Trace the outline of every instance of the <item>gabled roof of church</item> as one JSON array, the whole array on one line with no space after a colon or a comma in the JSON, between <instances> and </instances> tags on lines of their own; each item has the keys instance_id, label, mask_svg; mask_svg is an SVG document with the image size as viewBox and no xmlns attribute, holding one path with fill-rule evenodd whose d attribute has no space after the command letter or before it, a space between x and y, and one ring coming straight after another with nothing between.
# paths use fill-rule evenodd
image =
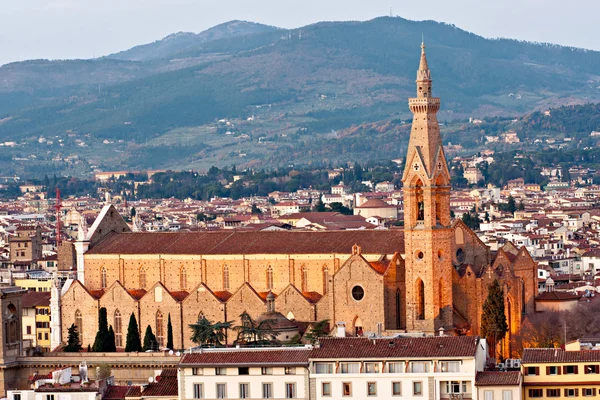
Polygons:
<instances>
[{"instance_id":1,"label":"gabled roof of church","mask_svg":"<svg viewBox=\"0 0 600 400\"><path fill-rule=\"evenodd\" d=\"M404 252L404 231L393 229L391 230L357 230L312 232L302 231L262 231L256 232L234 231L198 232L156 232L114 233L89 250L86 254L254 254L306 254L349 253L354 244L360 245L364 254L391 254Z\"/></svg>"}]
</instances>

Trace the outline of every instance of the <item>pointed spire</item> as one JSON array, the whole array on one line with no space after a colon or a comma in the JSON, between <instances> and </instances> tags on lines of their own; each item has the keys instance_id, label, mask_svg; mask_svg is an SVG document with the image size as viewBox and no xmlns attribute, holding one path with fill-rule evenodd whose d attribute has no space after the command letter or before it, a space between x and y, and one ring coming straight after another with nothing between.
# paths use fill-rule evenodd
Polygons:
<instances>
[{"instance_id":1,"label":"pointed spire","mask_svg":"<svg viewBox=\"0 0 600 400\"><path fill-rule=\"evenodd\" d=\"M422 81L431 79L426 57L425 48L425 44L426 43L422 42L421 47L421 55L419 69L417 75L417 81Z\"/></svg>"}]
</instances>

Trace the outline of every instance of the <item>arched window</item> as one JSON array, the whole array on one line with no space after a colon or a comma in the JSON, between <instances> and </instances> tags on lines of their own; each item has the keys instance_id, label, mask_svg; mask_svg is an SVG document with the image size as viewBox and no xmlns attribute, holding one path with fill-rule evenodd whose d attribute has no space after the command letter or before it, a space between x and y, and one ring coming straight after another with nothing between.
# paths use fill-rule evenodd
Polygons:
<instances>
[{"instance_id":1,"label":"arched window","mask_svg":"<svg viewBox=\"0 0 600 400\"><path fill-rule=\"evenodd\" d=\"M17 333L17 325L18 321L17 310L13 304L9 304L7 308L7 313L5 323L5 340L6 344L11 344L15 343L19 341L19 336Z\"/></svg>"},{"instance_id":2,"label":"arched window","mask_svg":"<svg viewBox=\"0 0 600 400\"><path fill-rule=\"evenodd\" d=\"M308 268L305 266L303 266L302 269L302 292L308 292Z\"/></svg>"},{"instance_id":3,"label":"arched window","mask_svg":"<svg viewBox=\"0 0 600 400\"><path fill-rule=\"evenodd\" d=\"M145 268L141 268L139 274L139 284L141 289L145 289L146 287L147 282L146 281L146 272Z\"/></svg>"},{"instance_id":4,"label":"arched window","mask_svg":"<svg viewBox=\"0 0 600 400\"><path fill-rule=\"evenodd\" d=\"M227 265L226 264L223 268L222 274L223 276L223 290L228 290L230 289L229 274L229 269Z\"/></svg>"},{"instance_id":5,"label":"arched window","mask_svg":"<svg viewBox=\"0 0 600 400\"><path fill-rule=\"evenodd\" d=\"M79 334L80 342L83 343L83 329L82 318L82 314L80 310L76 310L75 315L75 319L74 323L77 328L77 330Z\"/></svg>"},{"instance_id":6,"label":"arched window","mask_svg":"<svg viewBox=\"0 0 600 400\"><path fill-rule=\"evenodd\" d=\"M329 272L328 267L324 267L323 270L323 295L327 294L328 290L329 280Z\"/></svg>"},{"instance_id":7,"label":"arched window","mask_svg":"<svg viewBox=\"0 0 600 400\"><path fill-rule=\"evenodd\" d=\"M182 267L180 273L180 286L181 290L183 290L187 289L187 272L185 267Z\"/></svg>"},{"instance_id":8,"label":"arched window","mask_svg":"<svg viewBox=\"0 0 600 400\"><path fill-rule=\"evenodd\" d=\"M444 306L443 299L443 280L441 279L439 280L438 291L438 304L440 312L441 313Z\"/></svg>"},{"instance_id":9,"label":"arched window","mask_svg":"<svg viewBox=\"0 0 600 400\"><path fill-rule=\"evenodd\" d=\"M117 309L114 314L114 327L115 341L116 347L123 347L122 334L122 320L121 315L119 310Z\"/></svg>"},{"instance_id":10,"label":"arched window","mask_svg":"<svg viewBox=\"0 0 600 400\"><path fill-rule=\"evenodd\" d=\"M156 338L159 346L162 347L164 346L164 337L163 320L163 316L159 309L156 314Z\"/></svg>"},{"instance_id":11,"label":"arched window","mask_svg":"<svg viewBox=\"0 0 600 400\"><path fill-rule=\"evenodd\" d=\"M271 290L273 289L273 270L271 266L270 265L267 269L266 276L266 290L270 291Z\"/></svg>"},{"instance_id":12,"label":"arched window","mask_svg":"<svg viewBox=\"0 0 600 400\"><path fill-rule=\"evenodd\" d=\"M422 187L423 183L419 180L418 180L415 185L416 210L416 220L419 221L423 221L424 219L424 202L423 189Z\"/></svg>"},{"instance_id":13,"label":"arched window","mask_svg":"<svg viewBox=\"0 0 600 400\"><path fill-rule=\"evenodd\" d=\"M104 289L107 287L107 271L105 267L102 267L101 272L101 288Z\"/></svg>"},{"instance_id":14,"label":"arched window","mask_svg":"<svg viewBox=\"0 0 600 400\"><path fill-rule=\"evenodd\" d=\"M425 320L425 303L424 282L420 279L418 279L415 286L416 290L416 320Z\"/></svg>"}]
</instances>

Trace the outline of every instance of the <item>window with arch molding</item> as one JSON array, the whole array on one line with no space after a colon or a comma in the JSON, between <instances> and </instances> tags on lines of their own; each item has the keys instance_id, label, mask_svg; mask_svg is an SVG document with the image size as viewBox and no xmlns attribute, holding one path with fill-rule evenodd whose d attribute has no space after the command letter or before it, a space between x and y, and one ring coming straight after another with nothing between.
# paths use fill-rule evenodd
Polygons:
<instances>
[{"instance_id":1,"label":"window with arch molding","mask_svg":"<svg viewBox=\"0 0 600 400\"><path fill-rule=\"evenodd\" d=\"M329 282L329 271L328 267L324 267L323 270L323 295L327 294L328 290Z\"/></svg>"},{"instance_id":2,"label":"window with arch molding","mask_svg":"<svg viewBox=\"0 0 600 400\"><path fill-rule=\"evenodd\" d=\"M303 266L302 269L302 292L308 292L308 268L305 266Z\"/></svg>"},{"instance_id":3,"label":"window with arch molding","mask_svg":"<svg viewBox=\"0 0 600 400\"><path fill-rule=\"evenodd\" d=\"M271 290L273 289L273 270L271 266L270 265L267 269L266 276L266 289L270 291Z\"/></svg>"},{"instance_id":4,"label":"window with arch molding","mask_svg":"<svg viewBox=\"0 0 600 400\"><path fill-rule=\"evenodd\" d=\"M101 272L101 288L104 289L107 287L107 271L105 267L102 267Z\"/></svg>"},{"instance_id":5,"label":"window with arch molding","mask_svg":"<svg viewBox=\"0 0 600 400\"><path fill-rule=\"evenodd\" d=\"M9 304L7 308L7 312L5 322L5 344L13 344L18 342L19 340L17 321L18 317L16 308L13 304Z\"/></svg>"},{"instance_id":6,"label":"window with arch molding","mask_svg":"<svg viewBox=\"0 0 600 400\"><path fill-rule=\"evenodd\" d=\"M117 309L114 314L114 323L115 343L116 347L123 347L122 334L122 320L120 311Z\"/></svg>"},{"instance_id":7,"label":"window with arch molding","mask_svg":"<svg viewBox=\"0 0 600 400\"><path fill-rule=\"evenodd\" d=\"M77 328L78 334L79 334L80 342L83 343L83 333L82 314L81 312L78 308L75 313L75 318L74 324Z\"/></svg>"},{"instance_id":8,"label":"window with arch molding","mask_svg":"<svg viewBox=\"0 0 600 400\"><path fill-rule=\"evenodd\" d=\"M139 284L141 289L145 289L146 287L147 282L146 281L146 272L145 268L141 268L139 274Z\"/></svg>"},{"instance_id":9,"label":"window with arch molding","mask_svg":"<svg viewBox=\"0 0 600 400\"><path fill-rule=\"evenodd\" d=\"M223 290L229 290L230 288L229 272L229 268L228 265L224 265L222 274L223 282Z\"/></svg>"},{"instance_id":10,"label":"window with arch molding","mask_svg":"<svg viewBox=\"0 0 600 400\"><path fill-rule=\"evenodd\" d=\"M183 290L187 289L187 272L185 267L182 267L180 273L180 288Z\"/></svg>"},{"instance_id":11,"label":"window with arch molding","mask_svg":"<svg viewBox=\"0 0 600 400\"><path fill-rule=\"evenodd\" d=\"M159 309L156 314L156 337L158 344L160 347L164 346L164 336L163 319L163 315Z\"/></svg>"}]
</instances>

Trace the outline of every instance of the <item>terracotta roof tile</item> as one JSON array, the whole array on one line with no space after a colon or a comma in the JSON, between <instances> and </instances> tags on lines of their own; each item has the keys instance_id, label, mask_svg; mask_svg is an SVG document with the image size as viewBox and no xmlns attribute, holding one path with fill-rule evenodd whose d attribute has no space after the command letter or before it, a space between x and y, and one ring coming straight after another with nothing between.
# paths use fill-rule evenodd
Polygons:
<instances>
[{"instance_id":1,"label":"terracotta roof tile","mask_svg":"<svg viewBox=\"0 0 600 400\"><path fill-rule=\"evenodd\" d=\"M171 291L170 293L173 298L177 301L180 302L184 300L189 294L187 291Z\"/></svg>"},{"instance_id":2,"label":"terracotta roof tile","mask_svg":"<svg viewBox=\"0 0 600 400\"><path fill-rule=\"evenodd\" d=\"M309 302L313 303L317 303L323 296L323 295L317 292L313 291L309 292L303 292L301 293L303 297L305 297Z\"/></svg>"},{"instance_id":3,"label":"terracotta roof tile","mask_svg":"<svg viewBox=\"0 0 600 400\"><path fill-rule=\"evenodd\" d=\"M138 398L141 397L141 387L139 386L130 386L128 392L127 390L126 396L127 398L132 397Z\"/></svg>"},{"instance_id":4,"label":"terracotta roof tile","mask_svg":"<svg viewBox=\"0 0 600 400\"><path fill-rule=\"evenodd\" d=\"M226 302L232 295L232 293L227 291L214 291L213 294L222 302Z\"/></svg>"},{"instance_id":5,"label":"terracotta roof tile","mask_svg":"<svg viewBox=\"0 0 600 400\"><path fill-rule=\"evenodd\" d=\"M105 291L101 289L99 290L88 290L89 294L94 298L97 300L101 298Z\"/></svg>"},{"instance_id":6,"label":"terracotta roof tile","mask_svg":"<svg viewBox=\"0 0 600 400\"><path fill-rule=\"evenodd\" d=\"M594 350L568 351L557 349L547 349L527 348L523 350L522 363L557 363L580 362L600 362L600 351Z\"/></svg>"},{"instance_id":7,"label":"terracotta roof tile","mask_svg":"<svg viewBox=\"0 0 600 400\"><path fill-rule=\"evenodd\" d=\"M121 400L125 399L125 397L130 387L128 386L109 386L106 391L103 397L103 400Z\"/></svg>"},{"instance_id":8,"label":"terracotta roof tile","mask_svg":"<svg viewBox=\"0 0 600 400\"><path fill-rule=\"evenodd\" d=\"M382 262L378 261L374 262L370 262L370 264L373 269L374 270L381 275L382 275L386 272L389 265L389 263Z\"/></svg>"},{"instance_id":9,"label":"terracotta roof tile","mask_svg":"<svg viewBox=\"0 0 600 400\"><path fill-rule=\"evenodd\" d=\"M139 300L146 294L146 290L142 289L130 289L132 290L127 290L127 291L131 296L137 300Z\"/></svg>"},{"instance_id":10,"label":"terracotta roof tile","mask_svg":"<svg viewBox=\"0 0 600 400\"><path fill-rule=\"evenodd\" d=\"M508 371L504 372L494 371L486 371L484 372L478 372L476 376L476 386L516 386L520 385L521 375L520 371Z\"/></svg>"},{"instance_id":11,"label":"terracotta roof tile","mask_svg":"<svg viewBox=\"0 0 600 400\"><path fill-rule=\"evenodd\" d=\"M371 358L394 357L402 358L441 357L474 357L479 343L479 337L462 336L464 337L435 337L413 338L376 339L362 338L320 338L320 347L313 350L310 358L334 359L342 357L363 358Z\"/></svg>"},{"instance_id":12,"label":"terracotta roof tile","mask_svg":"<svg viewBox=\"0 0 600 400\"><path fill-rule=\"evenodd\" d=\"M241 365L245 366L260 365L271 365L294 366L299 365L303 366L307 365L311 350L301 348L295 349L283 348L265 350L261 349L252 350L212 351L200 353L185 354L181 360L179 365Z\"/></svg>"},{"instance_id":13,"label":"terracotta roof tile","mask_svg":"<svg viewBox=\"0 0 600 400\"><path fill-rule=\"evenodd\" d=\"M29 308L39 306L50 306L50 300L51 292L35 292L29 291L22 296L22 308Z\"/></svg>"},{"instance_id":14,"label":"terracotta roof tile","mask_svg":"<svg viewBox=\"0 0 600 400\"><path fill-rule=\"evenodd\" d=\"M174 397L178 396L178 381L176 376L176 372L172 373L170 369L165 369L156 379L156 381L148 385L145 390L141 393L143 397L161 397L165 396Z\"/></svg>"},{"instance_id":15,"label":"terracotta roof tile","mask_svg":"<svg viewBox=\"0 0 600 400\"><path fill-rule=\"evenodd\" d=\"M154 232L114 233L89 250L86 254L223 254L299 254L350 253L354 244L360 245L364 254L391 254L404 252L404 235L402 230L349 230L345 231L321 231L317 232L297 231L251 231L181 232Z\"/></svg>"},{"instance_id":16,"label":"terracotta roof tile","mask_svg":"<svg viewBox=\"0 0 600 400\"><path fill-rule=\"evenodd\" d=\"M560 301L577 300L582 296L570 293L562 292L552 291L550 292L544 292L538 295L535 300L538 301Z\"/></svg>"}]
</instances>

